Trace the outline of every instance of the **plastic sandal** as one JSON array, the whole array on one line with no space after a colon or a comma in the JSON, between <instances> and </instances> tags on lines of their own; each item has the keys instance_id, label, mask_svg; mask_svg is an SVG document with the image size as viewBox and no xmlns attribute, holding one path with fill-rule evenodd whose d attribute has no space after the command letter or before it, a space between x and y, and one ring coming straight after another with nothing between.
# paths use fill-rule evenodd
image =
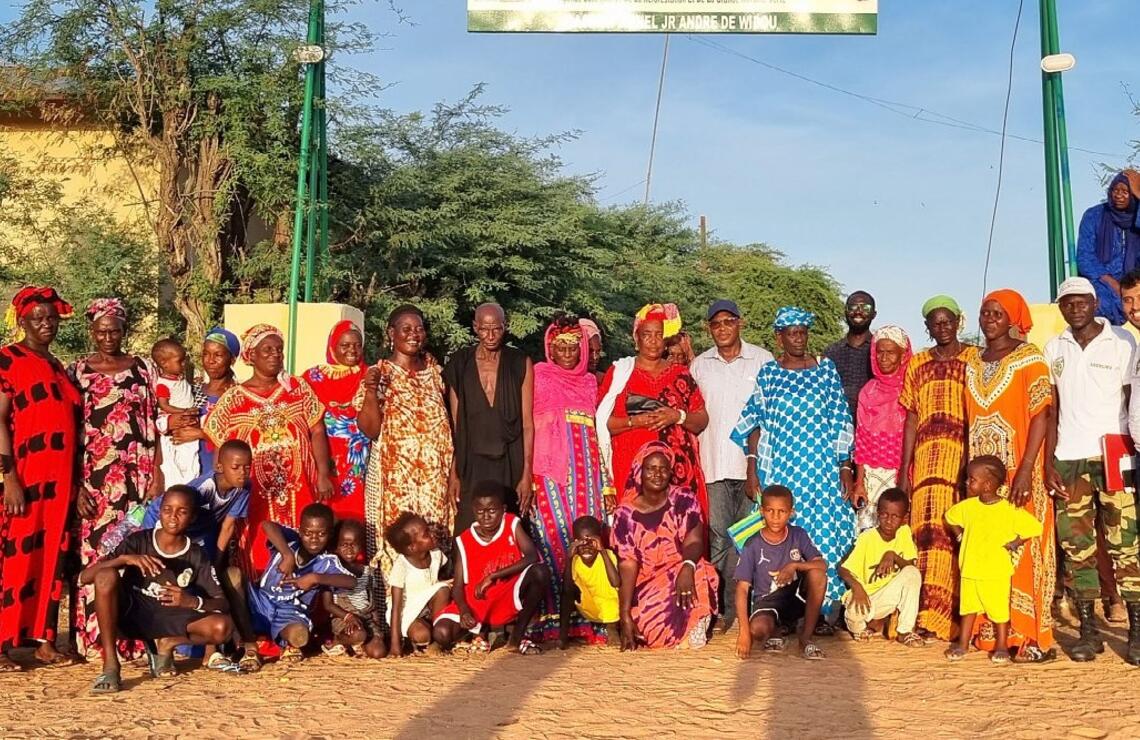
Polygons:
<instances>
[{"instance_id":1,"label":"plastic sandal","mask_svg":"<svg viewBox=\"0 0 1140 740\"><path fill-rule=\"evenodd\" d=\"M785 640L781 637L771 637L766 640L763 646L764 651L776 653L782 652L785 648Z\"/></svg>"},{"instance_id":2,"label":"plastic sandal","mask_svg":"<svg viewBox=\"0 0 1140 740\"><path fill-rule=\"evenodd\" d=\"M944 655L949 661L954 662L960 661L966 657L967 651L962 649L959 645L952 645L944 651Z\"/></svg>"},{"instance_id":3,"label":"plastic sandal","mask_svg":"<svg viewBox=\"0 0 1140 740\"><path fill-rule=\"evenodd\" d=\"M528 639L523 639L517 647L517 652L521 655L533 655L541 654L543 651L541 647L536 643Z\"/></svg>"},{"instance_id":4,"label":"plastic sandal","mask_svg":"<svg viewBox=\"0 0 1140 740\"><path fill-rule=\"evenodd\" d=\"M321 648L323 654L329 657L338 657L346 655L347 649L344 645L337 643L324 643Z\"/></svg>"},{"instance_id":5,"label":"plastic sandal","mask_svg":"<svg viewBox=\"0 0 1140 740\"><path fill-rule=\"evenodd\" d=\"M260 671L262 667L262 662L260 656L255 652L246 651L236 665L245 673L256 673Z\"/></svg>"},{"instance_id":6,"label":"plastic sandal","mask_svg":"<svg viewBox=\"0 0 1140 740\"><path fill-rule=\"evenodd\" d=\"M899 635L898 642L904 646L912 648L924 647L926 644L922 637L913 632L911 632L904 635Z\"/></svg>"},{"instance_id":7,"label":"plastic sandal","mask_svg":"<svg viewBox=\"0 0 1140 740\"><path fill-rule=\"evenodd\" d=\"M823 660L824 656L823 650L813 643L809 642L803 648L802 654L805 659L814 661Z\"/></svg>"},{"instance_id":8,"label":"plastic sandal","mask_svg":"<svg viewBox=\"0 0 1140 740\"><path fill-rule=\"evenodd\" d=\"M173 654L163 655L157 652L157 647L149 640L144 643L149 672L155 678L171 678L177 676L178 673L174 665L174 659Z\"/></svg>"},{"instance_id":9,"label":"plastic sandal","mask_svg":"<svg viewBox=\"0 0 1140 740\"><path fill-rule=\"evenodd\" d=\"M1011 662L1008 652L1004 652L1000 653L995 651L990 658L991 662L995 664L1007 664Z\"/></svg>"},{"instance_id":10,"label":"plastic sandal","mask_svg":"<svg viewBox=\"0 0 1140 740\"><path fill-rule=\"evenodd\" d=\"M853 634L853 640L856 642L869 642L878 637L881 634L876 630L868 628L856 634Z\"/></svg>"},{"instance_id":11,"label":"plastic sandal","mask_svg":"<svg viewBox=\"0 0 1140 740\"><path fill-rule=\"evenodd\" d=\"M236 663L222 653L214 652L206 663L206 668L224 673L239 674L244 672L238 663Z\"/></svg>"},{"instance_id":12,"label":"plastic sandal","mask_svg":"<svg viewBox=\"0 0 1140 740\"><path fill-rule=\"evenodd\" d=\"M90 693L97 695L118 693L121 689L121 678L119 672L106 672L97 676L91 686Z\"/></svg>"},{"instance_id":13,"label":"plastic sandal","mask_svg":"<svg viewBox=\"0 0 1140 740\"><path fill-rule=\"evenodd\" d=\"M470 643L470 652L475 653L490 653L490 646L486 639L481 636L475 636Z\"/></svg>"},{"instance_id":14,"label":"plastic sandal","mask_svg":"<svg viewBox=\"0 0 1140 740\"><path fill-rule=\"evenodd\" d=\"M303 660L303 655L300 649L290 645L282 649L278 662L284 665L301 663Z\"/></svg>"},{"instance_id":15,"label":"plastic sandal","mask_svg":"<svg viewBox=\"0 0 1140 740\"><path fill-rule=\"evenodd\" d=\"M824 619L821 619L816 626L813 633L816 636L822 636L827 637L834 636L835 632L835 627Z\"/></svg>"}]
</instances>

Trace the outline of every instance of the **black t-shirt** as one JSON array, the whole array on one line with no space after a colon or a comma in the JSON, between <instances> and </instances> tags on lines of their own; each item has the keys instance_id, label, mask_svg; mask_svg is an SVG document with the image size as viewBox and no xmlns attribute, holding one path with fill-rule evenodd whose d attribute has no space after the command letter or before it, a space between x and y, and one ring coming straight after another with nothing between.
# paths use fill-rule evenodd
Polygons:
<instances>
[{"instance_id":1,"label":"black t-shirt","mask_svg":"<svg viewBox=\"0 0 1140 740\"><path fill-rule=\"evenodd\" d=\"M126 536L109 558L131 554L148 555L157 559L165 565L164 570L154 577L145 576L139 567L125 567L122 577L122 585L133 594L157 600L162 589L167 586L175 585L204 600L204 611L227 611L227 603L211 563L200 547L186 538L185 546L175 553L164 553L159 549L155 540L157 529L144 529Z\"/></svg>"}]
</instances>

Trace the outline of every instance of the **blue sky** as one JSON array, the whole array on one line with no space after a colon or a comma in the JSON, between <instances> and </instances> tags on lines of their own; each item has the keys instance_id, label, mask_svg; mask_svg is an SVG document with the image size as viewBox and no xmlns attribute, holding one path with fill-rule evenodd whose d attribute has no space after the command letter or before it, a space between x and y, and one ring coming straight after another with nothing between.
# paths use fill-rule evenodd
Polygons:
<instances>
[{"instance_id":1,"label":"blue sky","mask_svg":"<svg viewBox=\"0 0 1140 740\"><path fill-rule=\"evenodd\" d=\"M693 215L706 214L716 237L739 243L762 241L784 252L790 262L825 266L847 290L868 289L878 298L880 321L920 330L919 305L933 293L949 292L972 311L980 299L984 258L996 180L999 137L916 121L857 99L812 85L700 43L702 39L842 88L923 108L995 129L1000 126L1016 0L960 0L952 2L880 0L879 35L870 37L712 35L672 38L653 180L653 200L683 200ZM349 18L392 33L372 55L334 58L394 82L378 102L397 111L428 110L436 101L460 98L478 83L487 83L484 100L511 109L500 124L524 136L578 129L581 137L559 150L569 172L599 174L600 200L607 204L641 200L663 38L655 35L467 34L463 0L398 0L416 25L397 24L383 1L351 5ZM1121 165L1140 133L1124 84L1137 82L1133 0L1076 0L1059 3L1061 45L1078 57L1077 68L1065 76L1070 145L1106 153L1107 157L1072 151L1074 206L1077 215L1103 197L1099 164ZM1042 153L1040 144L1009 140L989 287L1014 286L1032 301L1048 300ZM1026 0L1015 63L1010 133L1040 139L1041 115L1037 2ZM0 21L12 17L16 5L0 6Z\"/></svg>"},{"instance_id":2,"label":"blue sky","mask_svg":"<svg viewBox=\"0 0 1140 740\"><path fill-rule=\"evenodd\" d=\"M694 215L705 213L717 237L740 243L763 241L785 252L790 262L823 265L848 289L868 289L878 298L880 319L920 330L919 306L932 293L949 292L972 310L981 297L983 265L996 179L1000 138L917 121L781 74L699 43L702 38L835 86L916 106L1000 130L1010 42L1017 5L1014 0L964 0L952 3L881 1L877 37L733 36L672 37L652 185L653 200L683 200ZM392 31L382 50L350 61L394 83L380 102L396 110L427 109L438 100L458 98L479 82L488 84L484 100L511 108L502 125L526 136L578 128L581 137L559 151L571 173L600 173L600 200L613 204L642 199L648 150L663 38L651 35L529 35L467 34L460 0L417 0L403 3L417 25L396 25L381 5L355 6L361 20ZM1123 84L1136 81L1134 37L1121 20L1134 0L1083 0L1061 3L1061 46L1078 57L1078 66L1065 77L1070 144L1114 156L1072 153L1074 208L1078 214L1103 197L1098 165L1123 163L1140 131ZM988 285L1016 287L1032 301L1048 300L1041 145L1012 140L1007 143L1003 191ZM1026 1L1016 55L1009 132L1040 139L1042 126L1037 2Z\"/></svg>"}]
</instances>

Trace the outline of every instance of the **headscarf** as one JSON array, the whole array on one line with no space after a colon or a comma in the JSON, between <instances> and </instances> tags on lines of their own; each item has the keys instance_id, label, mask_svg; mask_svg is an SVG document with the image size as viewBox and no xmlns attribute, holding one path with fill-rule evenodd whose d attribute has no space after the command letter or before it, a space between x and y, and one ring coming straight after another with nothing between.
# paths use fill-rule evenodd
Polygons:
<instances>
[{"instance_id":1,"label":"headscarf","mask_svg":"<svg viewBox=\"0 0 1140 740\"><path fill-rule=\"evenodd\" d=\"M19 326L18 319L23 318L38 305L43 304L53 305L61 319L70 318L73 314L73 307L59 296L55 288L48 286L39 287L35 286L26 286L18 291L13 298L5 318L5 322L14 341L19 342L24 338L23 329Z\"/></svg>"},{"instance_id":2,"label":"headscarf","mask_svg":"<svg viewBox=\"0 0 1140 740\"><path fill-rule=\"evenodd\" d=\"M1104 204L1096 235L1096 250L1099 261L1106 264L1112 260L1112 253L1116 244L1116 230L1122 230L1124 234L1124 272L1131 272L1137 265L1137 258L1140 253L1140 228L1137 228L1137 198L1132 194L1130 181L1122 171L1114 177L1108 186L1108 201ZM1117 211L1111 204L1111 191L1118 184L1124 184L1129 190L1129 202L1124 211Z\"/></svg>"},{"instance_id":3,"label":"headscarf","mask_svg":"<svg viewBox=\"0 0 1140 740\"><path fill-rule=\"evenodd\" d=\"M246 330L242 337L240 357L242 361L249 365L252 365L252 353L264 340L272 336L280 337L284 342L284 336L280 330L269 324L261 323L253 326Z\"/></svg>"},{"instance_id":4,"label":"headscarf","mask_svg":"<svg viewBox=\"0 0 1140 740\"><path fill-rule=\"evenodd\" d=\"M955 299L947 295L941 294L928 299L923 305L921 310L923 319L928 317L933 311L940 309L946 309L956 316L961 317L963 312Z\"/></svg>"},{"instance_id":5,"label":"headscarf","mask_svg":"<svg viewBox=\"0 0 1140 740\"><path fill-rule=\"evenodd\" d=\"M363 341L363 332L355 323L350 320L343 320L334 325L329 335L326 348L326 359L329 365L336 367L342 367L335 357L334 348L342 337L350 331L354 331L358 333ZM362 359L358 364L361 369L365 364Z\"/></svg>"},{"instance_id":6,"label":"headscarf","mask_svg":"<svg viewBox=\"0 0 1140 740\"><path fill-rule=\"evenodd\" d=\"M659 440L650 440L641 447L636 454L631 465L630 472L625 485L625 490L621 500L628 501L640 493L642 471L645 459L654 454L661 454L665 456L672 467L675 463L675 454L669 446Z\"/></svg>"},{"instance_id":7,"label":"headscarf","mask_svg":"<svg viewBox=\"0 0 1140 740\"><path fill-rule=\"evenodd\" d=\"M125 324L127 320L127 314L126 309L123 303L119 298L112 297L110 298L97 298L90 303L85 313L86 318L93 323L104 317L109 316L116 319Z\"/></svg>"},{"instance_id":8,"label":"headscarf","mask_svg":"<svg viewBox=\"0 0 1140 740\"><path fill-rule=\"evenodd\" d=\"M239 357L241 350L241 345L239 340L235 334L219 326L215 326L208 331L205 336L203 341L217 344L224 347L234 359Z\"/></svg>"},{"instance_id":9,"label":"headscarf","mask_svg":"<svg viewBox=\"0 0 1140 740\"><path fill-rule=\"evenodd\" d=\"M905 331L898 326L888 325L880 328L872 334L871 361L873 377L864 386L859 395L855 433L855 462L869 466L897 470L900 465L906 412L899 402L908 363L912 355L911 343ZM893 374L885 375L879 366L875 344L883 340L889 340L903 349L903 354L898 367Z\"/></svg>"},{"instance_id":10,"label":"headscarf","mask_svg":"<svg viewBox=\"0 0 1140 740\"><path fill-rule=\"evenodd\" d=\"M665 304L654 303L643 306L635 315L633 326L633 333L635 337L640 326L646 321L658 320L663 323L663 338L667 339L679 333L682 327L682 320L677 306L671 303Z\"/></svg>"},{"instance_id":11,"label":"headscarf","mask_svg":"<svg viewBox=\"0 0 1140 740\"><path fill-rule=\"evenodd\" d=\"M983 304L992 300L997 302L1010 319L1011 325L1019 330L1023 335L1027 335L1033 327L1033 323L1029 307L1023 296L1015 290L1009 289L1000 289L987 294L982 302Z\"/></svg>"},{"instance_id":12,"label":"headscarf","mask_svg":"<svg viewBox=\"0 0 1140 740\"><path fill-rule=\"evenodd\" d=\"M816 317L810 312L796 306L784 306L777 311L776 317L773 326L775 331L781 331L790 327L797 326L802 326L810 329L813 325Z\"/></svg>"},{"instance_id":13,"label":"headscarf","mask_svg":"<svg viewBox=\"0 0 1140 740\"><path fill-rule=\"evenodd\" d=\"M596 336L600 337L601 333L599 328L595 322L589 319L583 318L578 320L585 333L588 341Z\"/></svg>"},{"instance_id":14,"label":"headscarf","mask_svg":"<svg viewBox=\"0 0 1140 740\"><path fill-rule=\"evenodd\" d=\"M559 327L555 322L546 329L544 341L546 361L536 364L534 368L533 416L534 422L533 473L538 476L549 478L561 487L567 484L571 453L566 431L566 414L572 410L592 418L596 413L598 380L587 371L589 356L589 338L581 326ZM570 371L554 363L554 342L571 338L579 344L579 361Z\"/></svg>"}]
</instances>

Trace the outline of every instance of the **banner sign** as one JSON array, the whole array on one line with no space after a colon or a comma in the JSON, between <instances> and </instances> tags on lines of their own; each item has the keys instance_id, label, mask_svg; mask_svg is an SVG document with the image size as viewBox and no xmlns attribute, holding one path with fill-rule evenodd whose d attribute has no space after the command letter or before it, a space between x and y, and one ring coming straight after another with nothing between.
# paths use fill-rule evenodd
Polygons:
<instances>
[{"instance_id":1,"label":"banner sign","mask_svg":"<svg viewBox=\"0 0 1140 740\"><path fill-rule=\"evenodd\" d=\"M477 32L755 33L802 34L876 34L878 0L468 0L468 31Z\"/></svg>"}]
</instances>

